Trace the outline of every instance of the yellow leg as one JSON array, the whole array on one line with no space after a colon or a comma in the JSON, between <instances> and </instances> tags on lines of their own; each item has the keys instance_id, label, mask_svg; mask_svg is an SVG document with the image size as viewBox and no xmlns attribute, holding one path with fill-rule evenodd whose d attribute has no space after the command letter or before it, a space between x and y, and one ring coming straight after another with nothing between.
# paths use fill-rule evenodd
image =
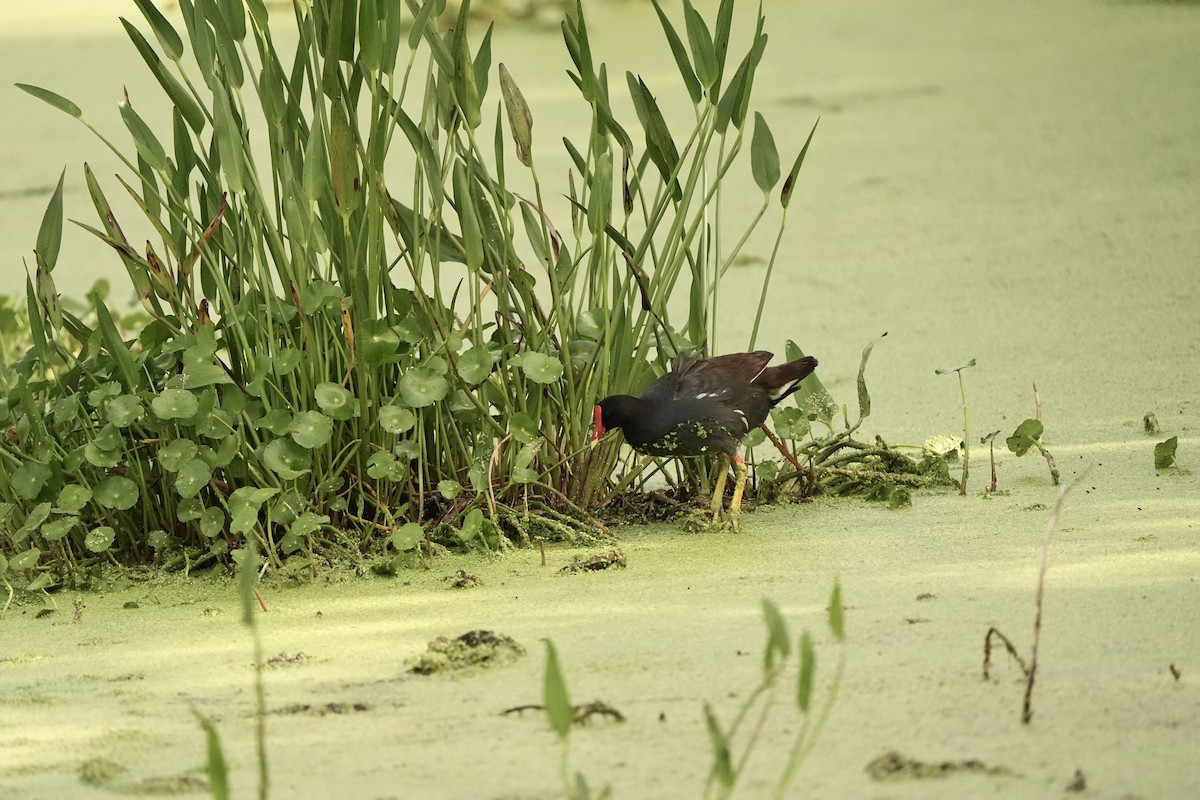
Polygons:
<instances>
[{"instance_id":1,"label":"yellow leg","mask_svg":"<svg viewBox=\"0 0 1200 800\"><path fill-rule=\"evenodd\" d=\"M728 473L728 456L724 453L720 453L718 459L718 473L716 477L714 491L710 506L713 513L713 521L716 522L719 518L721 511L724 491Z\"/></svg>"},{"instance_id":2,"label":"yellow leg","mask_svg":"<svg viewBox=\"0 0 1200 800\"><path fill-rule=\"evenodd\" d=\"M738 527L738 516L740 513L740 505L747 476L747 470L744 460L739 456L735 455L733 459L736 479L734 494L730 506L730 510L731 520L735 528Z\"/></svg>"}]
</instances>

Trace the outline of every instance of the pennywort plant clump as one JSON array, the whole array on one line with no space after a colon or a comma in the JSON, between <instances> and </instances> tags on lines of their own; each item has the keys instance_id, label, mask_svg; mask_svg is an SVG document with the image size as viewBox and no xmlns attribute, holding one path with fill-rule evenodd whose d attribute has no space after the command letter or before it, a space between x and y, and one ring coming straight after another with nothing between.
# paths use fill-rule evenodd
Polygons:
<instances>
[{"instance_id":1,"label":"pennywort plant clump","mask_svg":"<svg viewBox=\"0 0 1200 800\"><path fill-rule=\"evenodd\" d=\"M46 210L26 291L32 349L3 369L0 405L0 551L8 553L8 571L70 580L103 563L160 563L187 569L222 560L252 537L269 566L315 569L318 555L357 557L370 548L410 549L437 541L500 547L507 541L596 535L592 510L624 468L613 445L587 451L590 411L598 397L643 386L682 348L698 349L715 338L718 285L784 178L766 119L750 112L751 89L767 40L761 11L747 52L729 53L734 2L723 0L711 24L685 1L683 32L654 4L682 84L651 87L631 72L613 82L592 48L580 2L561 24L573 81L592 121L584 138L562 139L573 166L568 174L542 175L522 80L492 59L492 31L468 26L469 1L448 18L444 0L294 0L295 50L286 53L273 37L264 0L181 0L182 29L147 0L134 0L144 20L122 27L172 105L169 125L150 118L136 97L122 97L120 135L93 129L81 107L53 90L21 84L23 90L92 129L124 166L114 179L82 171L97 221L77 223L122 261L146 322L129 329L97 293L84 314L61 301L53 277L65 213L61 182ZM723 184L745 161L764 198L762 208L725 248L719 206ZM655 93L683 88L694 108L692 129L670 128ZM637 121L617 121L610 96L628 91ZM673 324L666 300L681 291L690 298L686 318ZM792 194L807 142L777 194L783 208ZM543 199L561 194L570 200L568 216L553 220ZM118 220L112 192L129 196L139 213Z\"/></svg>"}]
</instances>

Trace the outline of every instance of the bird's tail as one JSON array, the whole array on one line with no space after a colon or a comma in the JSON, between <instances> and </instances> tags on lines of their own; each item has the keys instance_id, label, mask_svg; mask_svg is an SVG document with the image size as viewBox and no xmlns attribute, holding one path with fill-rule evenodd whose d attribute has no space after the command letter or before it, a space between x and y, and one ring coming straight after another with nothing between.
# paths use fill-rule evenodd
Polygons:
<instances>
[{"instance_id":1,"label":"bird's tail","mask_svg":"<svg viewBox=\"0 0 1200 800\"><path fill-rule=\"evenodd\" d=\"M773 404L777 404L799 388L801 381L812 373L818 365L818 361L810 355L778 366L767 368L753 381L767 390Z\"/></svg>"}]
</instances>

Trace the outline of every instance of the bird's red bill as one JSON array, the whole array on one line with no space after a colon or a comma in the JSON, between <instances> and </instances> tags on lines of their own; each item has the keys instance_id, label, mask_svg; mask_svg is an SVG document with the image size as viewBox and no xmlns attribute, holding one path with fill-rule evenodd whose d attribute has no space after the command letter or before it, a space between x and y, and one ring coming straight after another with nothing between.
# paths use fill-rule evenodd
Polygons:
<instances>
[{"instance_id":1,"label":"bird's red bill","mask_svg":"<svg viewBox=\"0 0 1200 800\"><path fill-rule=\"evenodd\" d=\"M600 405L596 405L594 408L594 423L593 442L599 440L605 435L606 431L602 421L602 410Z\"/></svg>"}]
</instances>

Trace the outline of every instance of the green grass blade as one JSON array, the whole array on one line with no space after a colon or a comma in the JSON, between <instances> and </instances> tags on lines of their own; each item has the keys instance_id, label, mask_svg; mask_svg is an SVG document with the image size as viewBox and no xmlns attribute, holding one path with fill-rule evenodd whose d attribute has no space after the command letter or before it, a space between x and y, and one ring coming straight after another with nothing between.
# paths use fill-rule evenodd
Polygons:
<instances>
[{"instance_id":1,"label":"green grass blade","mask_svg":"<svg viewBox=\"0 0 1200 800\"><path fill-rule=\"evenodd\" d=\"M148 162L153 169L165 171L168 163L164 148L147 125L128 102L121 102L119 106L122 119L133 138L138 154Z\"/></svg>"},{"instance_id":2,"label":"green grass blade","mask_svg":"<svg viewBox=\"0 0 1200 800\"><path fill-rule=\"evenodd\" d=\"M784 209L788 207L794 188L796 179L805 159L820 119L818 117L792 166L781 190L780 199L781 204Z\"/></svg>"},{"instance_id":3,"label":"green grass blade","mask_svg":"<svg viewBox=\"0 0 1200 800\"><path fill-rule=\"evenodd\" d=\"M870 415L871 409L871 401L865 380L865 371L868 360L875 344L886 335L886 332L868 344L863 351L857 377L857 387L859 403L859 417L860 421Z\"/></svg>"},{"instance_id":4,"label":"green grass blade","mask_svg":"<svg viewBox=\"0 0 1200 800\"><path fill-rule=\"evenodd\" d=\"M779 156L773 137L764 117L759 112L755 112L755 123L753 131L751 146L751 164L752 174L757 185L764 194L769 193L779 180L780 174Z\"/></svg>"},{"instance_id":5,"label":"green grass blade","mask_svg":"<svg viewBox=\"0 0 1200 800\"><path fill-rule=\"evenodd\" d=\"M207 769L209 784L209 790L213 800L229 800L230 792L227 766L218 732L211 720L193 707L193 712L206 735L207 763Z\"/></svg>"},{"instance_id":6,"label":"green grass blade","mask_svg":"<svg viewBox=\"0 0 1200 800\"><path fill-rule=\"evenodd\" d=\"M798 675L796 701L800 711L807 714L810 709L815 671L815 652L812 638L809 632L805 631L802 635L799 643L800 667Z\"/></svg>"},{"instance_id":7,"label":"green grass blade","mask_svg":"<svg viewBox=\"0 0 1200 800\"><path fill-rule=\"evenodd\" d=\"M155 36L166 55L173 61L180 61L184 51L183 44L179 35L151 0L133 0L151 27ZM126 21L122 19L122 24L129 25Z\"/></svg>"},{"instance_id":8,"label":"green grass blade","mask_svg":"<svg viewBox=\"0 0 1200 800\"><path fill-rule=\"evenodd\" d=\"M531 167L532 127L532 116L528 106L519 88L502 62L499 66L499 77L502 96L509 123L516 149L518 160L527 167ZM570 142L566 143L570 149Z\"/></svg>"},{"instance_id":9,"label":"green grass blade","mask_svg":"<svg viewBox=\"0 0 1200 800\"><path fill-rule=\"evenodd\" d=\"M704 709L705 713L706 725L713 751L713 762L710 774L715 775L722 788L728 789L732 787L735 781L736 774L734 770L728 737L721 727L710 704L705 703Z\"/></svg>"},{"instance_id":10,"label":"green grass blade","mask_svg":"<svg viewBox=\"0 0 1200 800\"><path fill-rule=\"evenodd\" d=\"M718 76L717 60L712 38L702 17L695 9L689 0L684 0L685 27L695 67L696 77L706 90L712 90Z\"/></svg>"},{"instance_id":11,"label":"green grass blade","mask_svg":"<svg viewBox=\"0 0 1200 800\"><path fill-rule=\"evenodd\" d=\"M546 639L546 655L543 694L543 704L552 728L563 741L569 736L573 715L572 708L554 644Z\"/></svg>"},{"instance_id":12,"label":"green grass blade","mask_svg":"<svg viewBox=\"0 0 1200 800\"><path fill-rule=\"evenodd\" d=\"M828 621L830 629L836 639L840 642L844 641L844 605L842 599L842 594L840 584L840 580L835 580L829 603L828 616Z\"/></svg>"},{"instance_id":13,"label":"green grass blade","mask_svg":"<svg viewBox=\"0 0 1200 800\"><path fill-rule=\"evenodd\" d=\"M689 60L687 50L662 8L659 0L652 0L655 9L675 60L682 79L694 106L699 103L702 97L702 89Z\"/></svg>"},{"instance_id":14,"label":"green grass blade","mask_svg":"<svg viewBox=\"0 0 1200 800\"><path fill-rule=\"evenodd\" d=\"M35 86L16 82L16 87L37 98L57 109L77 119L82 119L82 111L78 106L69 100L51 91Z\"/></svg>"},{"instance_id":15,"label":"green grass blade","mask_svg":"<svg viewBox=\"0 0 1200 800\"><path fill-rule=\"evenodd\" d=\"M775 671L777 663L782 663L788 656L790 652L790 641L786 624L777 606L767 598L762 601L763 618L767 628L768 634L764 658L764 671L768 676Z\"/></svg>"},{"instance_id":16,"label":"green grass blade","mask_svg":"<svg viewBox=\"0 0 1200 800\"><path fill-rule=\"evenodd\" d=\"M60 251L63 219L63 192L65 173L64 168L51 199L44 212L37 238L35 257L39 269L48 273L52 271L55 265Z\"/></svg>"}]
</instances>

